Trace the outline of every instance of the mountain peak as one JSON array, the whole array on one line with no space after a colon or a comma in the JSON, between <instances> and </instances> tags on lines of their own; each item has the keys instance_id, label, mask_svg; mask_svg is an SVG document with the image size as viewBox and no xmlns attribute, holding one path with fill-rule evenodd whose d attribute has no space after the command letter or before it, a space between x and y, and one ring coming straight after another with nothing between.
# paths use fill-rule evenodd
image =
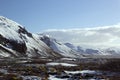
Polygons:
<instances>
[{"instance_id":1,"label":"mountain peak","mask_svg":"<svg viewBox=\"0 0 120 80\"><path fill-rule=\"evenodd\" d=\"M0 23L3 23L4 21L4 23L8 21L8 19L6 17L0 16Z\"/></svg>"},{"instance_id":2,"label":"mountain peak","mask_svg":"<svg viewBox=\"0 0 120 80\"><path fill-rule=\"evenodd\" d=\"M3 16L0 16L0 26L3 25L8 25L12 27L18 27L18 26L22 27L23 26L18 23L14 21Z\"/></svg>"},{"instance_id":3,"label":"mountain peak","mask_svg":"<svg viewBox=\"0 0 120 80\"><path fill-rule=\"evenodd\" d=\"M17 57L22 56L27 57L25 56L32 57L41 56L50 57L56 57L54 56L58 57L62 55L56 54L55 53L57 52L55 52L50 48L42 41L40 40L38 36L36 36L29 32L19 24L18 23L7 18L2 16L0 16L0 57L12 57L10 56Z\"/></svg>"},{"instance_id":4,"label":"mountain peak","mask_svg":"<svg viewBox=\"0 0 120 80\"><path fill-rule=\"evenodd\" d=\"M0 19L3 19L7 17L1 16L0 15Z\"/></svg>"}]
</instances>

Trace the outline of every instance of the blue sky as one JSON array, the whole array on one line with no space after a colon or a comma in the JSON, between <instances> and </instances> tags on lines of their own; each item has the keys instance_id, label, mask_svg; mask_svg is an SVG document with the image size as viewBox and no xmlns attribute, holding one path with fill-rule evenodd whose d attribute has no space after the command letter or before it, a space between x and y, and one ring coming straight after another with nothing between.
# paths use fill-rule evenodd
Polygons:
<instances>
[{"instance_id":1,"label":"blue sky","mask_svg":"<svg viewBox=\"0 0 120 80\"><path fill-rule=\"evenodd\" d=\"M0 0L0 15L11 19L23 25L30 31L35 33L36 32L40 32L44 30L51 29L66 29L77 28L94 27L101 26L112 25L116 24L120 22L120 0Z\"/></svg>"}]
</instances>

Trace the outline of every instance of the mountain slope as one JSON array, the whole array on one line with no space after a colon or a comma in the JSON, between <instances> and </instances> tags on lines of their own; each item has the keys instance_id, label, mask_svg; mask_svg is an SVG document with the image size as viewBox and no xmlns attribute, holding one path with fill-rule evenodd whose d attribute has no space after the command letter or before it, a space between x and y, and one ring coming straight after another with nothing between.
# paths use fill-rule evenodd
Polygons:
<instances>
[{"instance_id":1,"label":"mountain slope","mask_svg":"<svg viewBox=\"0 0 120 80\"><path fill-rule=\"evenodd\" d=\"M50 49L43 41L42 41L34 34L33 36L33 34L28 32L24 27L19 24L11 20L4 17L0 16L0 56L3 57L16 57L27 56L29 57L44 56L46 57L61 56Z\"/></svg>"},{"instance_id":2,"label":"mountain slope","mask_svg":"<svg viewBox=\"0 0 120 80\"><path fill-rule=\"evenodd\" d=\"M29 32L21 25L11 20L4 17L0 16L0 57L70 57L81 58L86 55L98 55L96 56L103 55L120 55L120 51L119 48L115 48L101 49L91 49L83 48L79 46L74 46L73 44L69 43L62 43L51 37L47 35L41 34L33 34Z\"/></svg>"},{"instance_id":3,"label":"mountain slope","mask_svg":"<svg viewBox=\"0 0 120 80\"><path fill-rule=\"evenodd\" d=\"M49 35L39 34L41 40L44 42L52 49L56 52L63 56L68 57L76 57L80 58L83 56L79 54L74 50L61 43L55 39L48 36Z\"/></svg>"}]
</instances>

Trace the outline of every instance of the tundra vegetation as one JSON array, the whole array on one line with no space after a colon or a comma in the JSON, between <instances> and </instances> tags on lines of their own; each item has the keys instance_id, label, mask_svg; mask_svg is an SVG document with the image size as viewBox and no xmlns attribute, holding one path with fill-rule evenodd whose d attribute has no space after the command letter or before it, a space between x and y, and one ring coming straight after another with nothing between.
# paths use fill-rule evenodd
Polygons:
<instances>
[{"instance_id":1,"label":"tundra vegetation","mask_svg":"<svg viewBox=\"0 0 120 80\"><path fill-rule=\"evenodd\" d=\"M89 79L102 79L115 80L119 80L120 78L120 59L114 59L96 58L93 59L93 58L74 59L68 58L56 58L58 59L52 58L46 58L42 57L44 58L15 58L17 59L4 58L0 59L0 80L51 80L55 78L61 79L64 80L64 79L71 80ZM82 72L82 71L86 71L87 72Z\"/></svg>"}]
</instances>

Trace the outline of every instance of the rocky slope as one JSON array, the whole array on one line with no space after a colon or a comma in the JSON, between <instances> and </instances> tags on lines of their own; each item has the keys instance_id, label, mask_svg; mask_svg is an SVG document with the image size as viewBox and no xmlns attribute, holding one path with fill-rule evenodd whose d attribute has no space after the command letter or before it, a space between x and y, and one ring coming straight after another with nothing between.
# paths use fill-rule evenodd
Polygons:
<instances>
[{"instance_id":1,"label":"rocky slope","mask_svg":"<svg viewBox=\"0 0 120 80\"><path fill-rule=\"evenodd\" d=\"M68 57L76 57L80 58L83 56L76 51L70 48L64 44L49 36L50 35L39 34L40 40L41 40L45 43L54 51L58 53L63 56Z\"/></svg>"},{"instance_id":2,"label":"rocky slope","mask_svg":"<svg viewBox=\"0 0 120 80\"><path fill-rule=\"evenodd\" d=\"M74 50L66 46L65 44L61 43L55 39L45 35L35 34L33 34L29 32L21 25L11 20L4 17L0 16L0 57L44 57L42 56L47 57L73 57L77 58L76 57L80 58L83 56Z\"/></svg>"},{"instance_id":3,"label":"rocky slope","mask_svg":"<svg viewBox=\"0 0 120 80\"><path fill-rule=\"evenodd\" d=\"M11 20L4 17L0 16L0 57L34 57L38 56L36 57L40 56L51 57L57 56L55 57L62 56L60 55L55 52L50 48L42 41L40 40L38 36L29 32L21 25Z\"/></svg>"}]
</instances>

